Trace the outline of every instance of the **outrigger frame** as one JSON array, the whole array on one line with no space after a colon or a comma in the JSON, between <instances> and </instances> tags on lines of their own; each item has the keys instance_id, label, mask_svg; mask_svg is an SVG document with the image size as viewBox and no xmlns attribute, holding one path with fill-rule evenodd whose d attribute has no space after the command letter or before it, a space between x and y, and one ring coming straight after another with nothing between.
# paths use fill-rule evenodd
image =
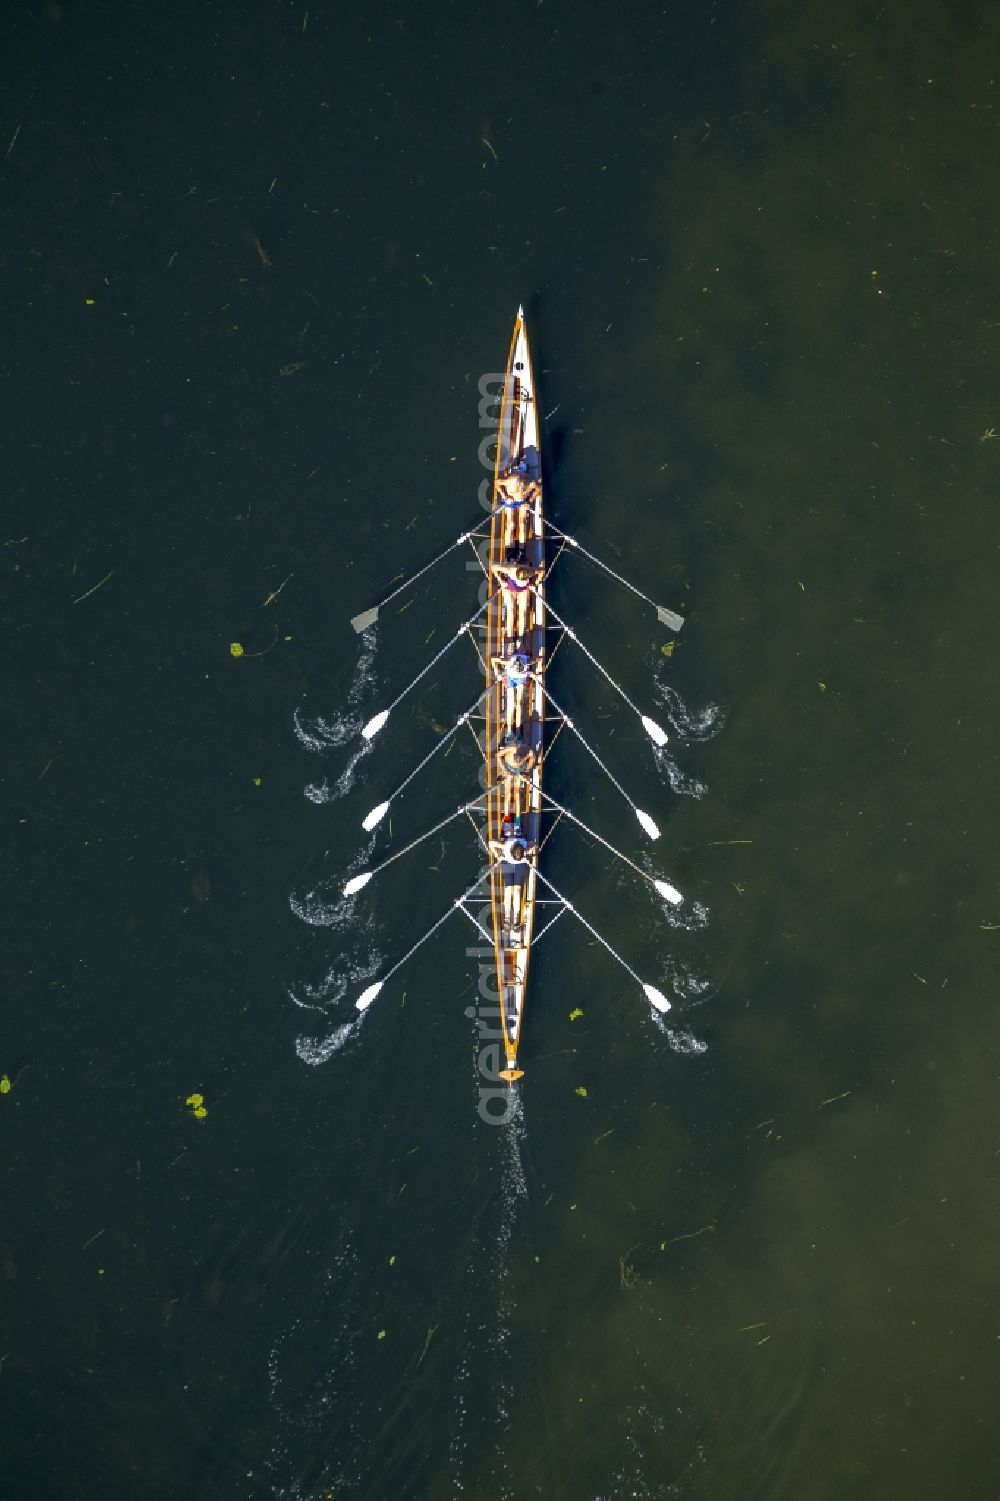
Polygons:
<instances>
[{"instance_id":1,"label":"outrigger frame","mask_svg":"<svg viewBox=\"0 0 1000 1501\"><path fill-rule=\"evenodd\" d=\"M345 883L344 895L351 898L382 870L462 815L470 817L488 861L479 877L383 977L369 986L355 1003L364 1012L390 978L456 910L461 910L493 948L505 1057L500 1076L511 1084L524 1075L518 1062L531 950L565 910L573 913L593 937L640 986L654 1009L665 1013L671 1004L660 989L644 981L539 869L546 812L576 824L673 905L683 899L673 884L652 876L542 789L542 773L548 751L563 727L573 733L628 804L649 839L660 837L656 822L636 805L573 722L557 705L546 684L547 663L564 639L572 640L638 718L655 746L666 744L666 731L638 707L546 599L546 581L555 562L568 546L654 609L660 622L679 631L684 618L649 597L545 517L537 399L523 310L518 308L500 399L489 528L473 527L374 606L352 618L358 634L373 627L381 609L459 547L471 545L486 578L480 607L390 704L365 725L361 734L369 740L384 727L392 710L464 634L471 638L485 674L485 689L387 799L374 807L362 822L368 832L381 823L393 801L462 726L481 716L485 724L480 744L485 766L484 791L398 851ZM467 903L488 880L492 933L488 933ZM558 909L535 935L535 907L549 901ZM561 540L555 559L546 558L546 530ZM486 816L485 839L471 815ZM549 631L560 633L552 653L548 649ZM554 723L557 732L546 746L546 725ZM552 897L538 895L539 881ZM472 627L483 636L482 650Z\"/></svg>"}]
</instances>

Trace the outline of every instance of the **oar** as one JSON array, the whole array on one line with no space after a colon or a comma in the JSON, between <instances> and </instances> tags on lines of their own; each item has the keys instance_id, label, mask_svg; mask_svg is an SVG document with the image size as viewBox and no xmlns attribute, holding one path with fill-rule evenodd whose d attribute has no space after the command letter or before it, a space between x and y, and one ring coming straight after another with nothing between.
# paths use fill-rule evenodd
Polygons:
<instances>
[{"instance_id":1,"label":"oar","mask_svg":"<svg viewBox=\"0 0 1000 1501\"><path fill-rule=\"evenodd\" d=\"M372 870L360 873L348 880L343 889L343 896L348 897L353 895L364 887L379 873L414 848L428 839L455 819L478 806L478 799L458 807L456 811L437 823L423 834L386 859Z\"/></svg>"},{"instance_id":2,"label":"oar","mask_svg":"<svg viewBox=\"0 0 1000 1501\"><path fill-rule=\"evenodd\" d=\"M391 793L390 797L373 808L363 820L363 828L369 832L382 821L392 801L399 796L418 774L470 717L486 695L487 689L477 699L458 719L396 789Z\"/></svg>"},{"instance_id":3,"label":"oar","mask_svg":"<svg viewBox=\"0 0 1000 1501\"><path fill-rule=\"evenodd\" d=\"M611 946L583 915L555 887L541 871L537 870L537 876L554 894L563 903L566 910L575 915L596 940L638 984L654 1008L662 1013L670 1009L671 1004L667 997L656 987L643 981L631 967Z\"/></svg>"},{"instance_id":4,"label":"oar","mask_svg":"<svg viewBox=\"0 0 1000 1501\"><path fill-rule=\"evenodd\" d=\"M380 992L385 984L406 962L471 895L482 884L489 872L488 868L460 898L456 899L448 909L381 979L365 989L355 1003L357 1009L362 1012L367 1008Z\"/></svg>"},{"instance_id":5,"label":"oar","mask_svg":"<svg viewBox=\"0 0 1000 1501\"><path fill-rule=\"evenodd\" d=\"M558 705L545 685L537 675L532 672L531 677L539 684L546 699L561 717L566 726L570 728L593 759L629 805L645 833L654 841L660 837L660 831L653 818L638 807L592 747L578 730L572 718Z\"/></svg>"},{"instance_id":6,"label":"oar","mask_svg":"<svg viewBox=\"0 0 1000 1501\"><path fill-rule=\"evenodd\" d=\"M487 599L473 615L459 627L454 636L446 643L393 701L388 708L375 715L363 728L361 732L364 739L370 739L383 728L391 712L416 685L436 664L457 640L461 637L486 609L490 599Z\"/></svg>"},{"instance_id":7,"label":"oar","mask_svg":"<svg viewBox=\"0 0 1000 1501\"><path fill-rule=\"evenodd\" d=\"M547 793L542 791L543 800L578 826L655 888L663 899L674 905L682 904L683 896L676 888L666 881L652 877L634 862Z\"/></svg>"},{"instance_id":8,"label":"oar","mask_svg":"<svg viewBox=\"0 0 1000 1501\"><path fill-rule=\"evenodd\" d=\"M351 623L356 632L360 634L377 620L379 611L465 542L469 540L472 534L466 531L459 536L455 542L444 551L405 580L384 599L378 604L352 618Z\"/></svg>"},{"instance_id":9,"label":"oar","mask_svg":"<svg viewBox=\"0 0 1000 1501\"><path fill-rule=\"evenodd\" d=\"M564 622L545 598L542 606L554 618L567 634L580 648L588 659L640 720L646 732L657 746L661 747L667 743L668 735L653 719L643 714L628 696L625 691L610 675L580 639L574 629ZM533 593L537 594L537 590L532 589Z\"/></svg>"},{"instance_id":10,"label":"oar","mask_svg":"<svg viewBox=\"0 0 1000 1501\"><path fill-rule=\"evenodd\" d=\"M652 606L656 610L658 621L679 632L684 623L684 618L666 607L659 605L629 581L580 544L577 539L563 532L546 518L546 529L551 531L601 569L612 578L644 602Z\"/></svg>"}]
</instances>

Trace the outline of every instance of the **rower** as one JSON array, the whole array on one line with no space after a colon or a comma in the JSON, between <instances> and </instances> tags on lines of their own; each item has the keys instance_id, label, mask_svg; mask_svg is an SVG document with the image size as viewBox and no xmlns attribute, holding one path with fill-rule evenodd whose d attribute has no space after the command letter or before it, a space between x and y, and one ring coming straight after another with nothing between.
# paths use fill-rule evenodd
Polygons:
<instances>
[{"instance_id":1,"label":"rower","mask_svg":"<svg viewBox=\"0 0 1000 1501\"><path fill-rule=\"evenodd\" d=\"M491 666L498 680L502 682L504 689L506 727L509 734L519 729L522 721L525 695L524 691L532 671L538 667L538 659L530 660L524 651L511 649L506 656L495 656L491 658Z\"/></svg>"},{"instance_id":2,"label":"rower","mask_svg":"<svg viewBox=\"0 0 1000 1501\"><path fill-rule=\"evenodd\" d=\"M503 599L504 633L508 640L522 638L526 632L527 624L529 596L540 575L541 569L531 568L525 564L511 565L495 563L491 569L500 582Z\"/></svg>"},{"instance_id":3,"label":"rower","mask_svg":"<svg viewBox=\"0 0 1000 1501\"><path fill-rule=\"evenodd\" d=\"M489 852L497 859L514 865L525 864L536 852L536 845L526 843L519 827L501 840L489 840Z\"/></svg>"},{"instance_id":4,"label":"rower","mask_svg":"<svg viewBox=\"0 0 1000 1501\"><path fill-rule=\"evenodd\" d=\"M497 766L503 785L503 816L508 818L515 800L520 807L520 784L537 765L538 755L534 748L525 744L514 733L509 733L504 739L497 752Z\"/></svg>"},{"instance_id":5,"label":"rower","mask_svg":"<svg viewBox=\"0 0 1000 1501\"><path fill-rule=\"evenodd\" d=\"M512 546L515 542L515 517L516 519L516 543L523 547L526 541L528 509L540 493L541 488L537 481L527 479L521 468L515 468L506 476L498 481L496 489L498 508L503 513L503 541L505 546Z\"/></svg>"},{"instance_id":6,"label":"rower","mask_svg":"<svg viewBox=\"0 0 1000 1501\"><path fill-rule=\"evenodd\" d=\"M537 852L537 846L527 842L522 832L519 818L512 819L505 815L501 830L501 839L488 841L488 851L494 859L516 867L507 879L501 870L501 881L503 893L503 921L511 933L512 943L523 919L524 880L519 877L519 868L527 865Z\"/></svg>"}]
</instances>

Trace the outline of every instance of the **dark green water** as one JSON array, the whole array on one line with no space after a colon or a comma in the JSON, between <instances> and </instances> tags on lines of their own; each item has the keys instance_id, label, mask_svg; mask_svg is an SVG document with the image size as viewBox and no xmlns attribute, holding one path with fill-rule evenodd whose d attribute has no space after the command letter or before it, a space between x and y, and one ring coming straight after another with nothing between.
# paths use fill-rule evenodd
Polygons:
<instances>
[{"instance_id":1,"label":"dark green water","mask_svg":"<svg viewBox=\"0 0 1000 1501\"><path fill-rule=\"evenodd\" d=\"M619 13L545 3L387 8L16 5L2 63L4 781L8 850L3 936L0 1392L4 1495L18 1501L199 1497L765 1501L996 1497L997 1287L997 520L1000 318L995 276L999 15L986 4L633 8ZM537 951L519 1119L503 1132L478 1120L472 929L451 921L338 1048L362 974L393 961L475 876L475 852L454 829L424 867L400 865L343 911L336 894L364 841L359 825L476 692L478 665L458 648L352 770L356 726L403 686L472 606L465 565L448 562L405 615L386 614L366 665L347 620L476 516L479 376L502 364L517 301L524 300L541 373L552 514L688 620L673 656L640 606L568 559L552 596L631 694L678 731L661 765L583 661L561 652L552 683L637 800L664 825L655 863L687 892L694 917L673 927L572 830L552 839L550 873L639 971L676 994L669 1031L656 1028L633 984L565 917ZM563 737L551 785L614 841L637 851L627 813ZM394 815L396 840L449 811L475 772L471 745L432 765Z\"/></svg>"}]
</instances>

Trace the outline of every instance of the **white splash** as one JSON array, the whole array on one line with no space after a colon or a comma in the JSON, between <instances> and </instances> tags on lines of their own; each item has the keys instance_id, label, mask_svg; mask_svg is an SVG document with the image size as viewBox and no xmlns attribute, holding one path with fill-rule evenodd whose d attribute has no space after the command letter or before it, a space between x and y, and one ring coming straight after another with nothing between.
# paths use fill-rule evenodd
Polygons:
<instances>
[{"instance_id":1,"label":"white splash","mask_svg":"<svg viewBox=\"0 0 1000 1501\"><path fill-rule=\"evenodd\" d=\"M355 923L356 903L353 897L343 897L343 888L347 880L365 869L371 862L376 837L373 833L365 846L358 850L344 871L321 881L307 891L290 893L288 898L290 911L309 926L330 928L336 931L344 931Z\"/></svg>"},{"instance_id":2,"label":"white splash","mask_svg":"<svg viewBox=\"0 0 1000 1501\"><path fill-rule=\"evenodd\" d=\"M689 706L675 687L662 681L659 675L661 668L657 662L657 675L654 684L654 691L657 701L664 706L668 720L678 738L688 743L700 743L715 738L724 726L727 714L724 706L711 702L698 709Z\"/></svg>"},{"instance_id":3,"label":"white splash","mask_svg":"<svg viewBox=\"0 0 1000 1501\"><path fill-rule=\"evenodd\" d=\"M363 1012L354 1021L342 1024L324 1038L312 1038L302 1035L295 1039L295 1050L299 1059L310 1066L316 1066L326 1063L359 1030L364 1018Z\"/></svg>"},{"instance_id":4,"label":"white splash","mask_svg":"<svg viewBox=\"0 0 1000 1501\"><path fill-rule=\"evenodd\" d=\"M704 930L710 922L710 911L704 904L688 898L682 906L678 907L665 902L661 903L663 918L672 928L692 932Z\"/></svg>"},{"instance_id":5,"label":"white splash","mask_svg":"<svg viewBox=\"0 0 1000 1501\"><path fill-rule=\"evenodd\" d=\"M333 792L328 799L330 801L345 796L352 788L355 778L358 765L372 751L373 747L371 741L364 741L354 753L337 781Z\"/></svg>"},{"instance_id":6,"label":"white splash","mask_svg":"<svg viewBox=\"0 0 1000 1501\"><path fill-rule=\"evenodd\" d=\"M339 955L318 982L298 981L286 985L286 994L299 1009L318 1012L325 1018L330 1017L349 997L353 997L383 966L383 955L377 948L368 952L364 964ZM364 1015L352 1011L348 1020L338 1023L320 1037L300 1033L294 1044L297 1056L311 1067L327 1062L348 1040L357 1035Z\"/></svg>"},{"instance_id":7,"label":"white splash","mask_svg":"<svg viewBox=\"0 0 1000 1501\"><path fill-rule=\"evenodd\" d=\"M356 777L358 764L370 753L372 747L370 742L363 742L352 755L346 766L332 787L326 777L320 782L307 784L303 790L303 794L308 800L317 805L325 805L341 799L352 789Z\"/></svg>"},{"instance_id":8,"label":"white splash","mask_svg":"<svg viewBox=\"0 0 1000 1501\"><path fill-rule=\"evenodd\" d=\"M332 721L326 720L319 716L307 719L300 708L296 707L293 713L293 729L301 744L311 753L321 754L334 747L344 744L360 727L359 719L344 715L340 716Z\"/></svg>"},{"instance_id":9,"label":"white splash","mask_svg":"<svg viewBox=\"0 0 1000 1501\"><path fill-rule=\"evenodd\" d=\"M682 882L683 899L681 903L672 902L661 895L657 905L666 924L675 929L687 931L700 931L708 925L710 913L705 905L687 894L687 887ZM638 863L654 883L663 872L663 862L657 863L647 849L638 852ZM629 889L630 883L625 872L616 872L618 885L623 890Z\"/></svg>"},{"instance_id":10,"label":"white splash","mask_svg":"<svg viewBox=\"0 0 1000 1501\"><path fill-rule=\"evenodd\" d=\"M301 1009L318 1011L327 1015L332 1007L344 999L354 976L344 973L341 963L336 960L318 983L303 980L287 985L286 992L290 1000Z\"/></svg>"},{"instance_id":11,"label":"white splash","mask_svg":"<svg viewBox=\"0 0 1000 1501\"><path fill-rule=\"evenodd\" d=\"M652 1017L654 1025L666 1038L669 1045L673 1051L683 1056L696 1056L706 1053L708 1044L687 1031L679 1029L667 1023L664 1017L653 1012Z\"/></svg>"},{"instance_id":12,"label":"white splash","mask_svg":"<svg viewBox=\"0 0 1000 1501\"><path fill-rule=\"evenodd\" d=\"M680 796L689 796L698 799L703 798L708 789L707 784L696 777L685 773L666 747L653 747L653 755L660 775L668 782L672 792Z\"/></svg>"},{"instance_id":13,"label":"white splash","mask_svg":"<svg viewBox=\"0 0 1000 1501\"><path fill-rule=\"evenodd\" d=\"M304 746L313 753L321 753L340 746L360 733L360 716L342 719L334 723L318 720L305 723L297 709L292 717L296 735ZM344 797L353 787L359 763L373 750L371 741L363 741L352 753L346 766L332 787L327 779L309 784L304 788L304 796L315 804L326 804Z\"/></svg>"},{"instance_id":14,"label":"white splash","mask_svg":"<svg viewBox=\"0 0 1000 1501\"><path fill-rule=\"evenodd\" d=\"M377 625L372 625L361 635L359 655L344 709L329 716L319 715L307 716L300 705L293 713L293 730L301 745L312 754L320 755L347 744L360 736L364 720L362 701L370 701L372 688L375 682L374 663L378 648ZM358 764L371 748L366 740L353 752L347 765L331 788L327 779L307 785L303 794L313 803L326 804L344 796L352 789Z\"/></svg>"},{"instance_id":15,"label":"white splash","mask_svg":"<svg viewBox=\"0 0 1000 1501\"><path fill-rule=\"evenodd\" d=\"M294 915L310 926L341 928L346 927L350 914L343 914L344 899L334 900L332 884L329 895L321 895L316 889L299 896L293 893L289 895L289 906Z\"/></svg>"},{"instance_id":16,"label":"white splash","mask_svg":"<svg viewBox=\"0 0 1000 1501\"><path fill-rule=\"evenodd\" d=\"M670 963L671 981L675 993L689 1004L703 1002L715 990L711 982L699 976L685 965L675 959Z\"/></svg>"}]
</instances>

